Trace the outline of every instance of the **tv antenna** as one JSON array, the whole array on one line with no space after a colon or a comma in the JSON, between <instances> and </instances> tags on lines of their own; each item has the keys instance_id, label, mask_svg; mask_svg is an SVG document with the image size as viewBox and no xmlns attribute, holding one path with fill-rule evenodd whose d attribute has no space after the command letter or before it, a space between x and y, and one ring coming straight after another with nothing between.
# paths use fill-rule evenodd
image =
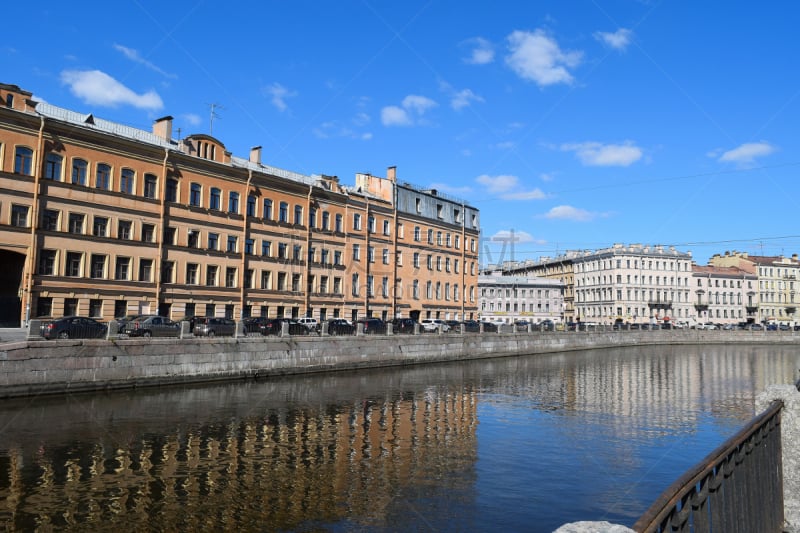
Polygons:
<instances>
[{"instance_id":1,"label":"tv antenna","mask_svg":"<svg viewBox=\"0 0 800 533\"><path fill-rule=\"evenodd\" d=\"M217 109L221 110L225 109L222 105L215 103L208 104L210 108L210 121L209 134L213 136L213 122L215 118L221 118L216 112Z\"/></svg>"}]
</instances>

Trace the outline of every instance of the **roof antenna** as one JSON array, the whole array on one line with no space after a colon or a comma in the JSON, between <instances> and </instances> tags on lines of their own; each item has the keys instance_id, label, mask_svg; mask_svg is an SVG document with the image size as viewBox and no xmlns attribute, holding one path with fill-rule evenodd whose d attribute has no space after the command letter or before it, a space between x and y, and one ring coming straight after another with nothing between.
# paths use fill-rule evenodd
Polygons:
<instances>
[{"instance_id":1,"label":"roof antenna","mask_svg":"<svg viewBox=\"0 0 800 533\"><path fill-rule=\"evenodd\" d=\"M215 103L208 104L210 108L210 127L209 134L213 136L213 122L215 118L222 118L214 111L217 109L226 109L219 104Z\"/></svg>"}]
</instances>

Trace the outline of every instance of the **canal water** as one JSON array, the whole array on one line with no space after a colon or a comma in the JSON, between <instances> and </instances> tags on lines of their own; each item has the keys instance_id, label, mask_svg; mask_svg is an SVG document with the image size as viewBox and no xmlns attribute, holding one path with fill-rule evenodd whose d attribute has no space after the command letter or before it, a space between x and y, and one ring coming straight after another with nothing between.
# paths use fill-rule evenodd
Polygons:
<instances>
[{"instance_id":1,"label":"canal water","mask_svg":"<svg viewBox=\"0 0 800 533\"><path fill-rule=\"evenodd\" d=\"M667 346L589 351L196 386L7 400L0 402L0 522L7 531L391 531L552 531L563 523L581 520L605 520L630 526L671 483L754 416L754 397L769 384L790 384L799 376L800 352L794 347L713 346Z\"/></svg>"}]
</instances>

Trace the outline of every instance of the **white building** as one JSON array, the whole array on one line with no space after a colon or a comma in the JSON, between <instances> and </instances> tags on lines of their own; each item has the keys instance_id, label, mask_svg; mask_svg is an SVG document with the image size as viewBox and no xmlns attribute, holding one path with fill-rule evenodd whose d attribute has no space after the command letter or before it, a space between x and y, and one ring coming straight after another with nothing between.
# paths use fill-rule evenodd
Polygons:
<instances>
[{"instance_id":1,"label":"white building","mask_svg":"<svg viewBox=\"0 0 800 533\"><path fill-rule=\"evenodd\" d=\"M756 317L757 302L758 294L756 290L758 279L756 275L736 267L703 266L693 265L693 284L695 299L694 305L697 323L736 324L743 322L754 322Z\"/></svg>"},{"instance_id":2,"label":"white building","mask_svg":"<svg viewBox=\"0 0 800 533\"><path fill-rule=\"evenodd\" d=\"M527 321L536 324L546 320L557 322L564 322L564 284L559 281L550 279L508 276L502 276L500 270L491 274L478 276L479 300L479 309L481 320L493 322L512 323L518 321Z\"/></svg>"}]
</instances>

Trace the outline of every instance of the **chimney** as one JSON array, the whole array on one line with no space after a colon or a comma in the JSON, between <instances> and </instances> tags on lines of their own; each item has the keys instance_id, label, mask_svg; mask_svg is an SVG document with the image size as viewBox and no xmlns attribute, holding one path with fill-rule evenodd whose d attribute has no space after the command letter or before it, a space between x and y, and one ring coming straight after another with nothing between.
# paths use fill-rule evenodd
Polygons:
<instances>
[{"instance_id":1,"label":"chimney","mask_svg":"<svg viewBox=\"0 0 800 533\"><path fill-rule=\"evenodd\" d=\"M256 164L261 165L261 156L262 146L257 146L252 148L251 148L250 152L249 161Z\"/></svg>"},{"instance_id":2,"label":"chimney","mask_svg":"<svg viewBox=\"0 0 800 533\"><path fill-rule=\"evenodd\" d=\"M173 116L166 116L155 120L153 126L153 134L166 141L170 141L172 136L172 126Z\"/></svg>"},{"instance_id":3,"label":"chimney","mask_svg":"<svg viewBox=\"0 0 800 533\"><path fill-rule=\"evenodd\" d=\"M396 184L396 166L389 166L387 170L387 179L392 182Z\"/></svg>"}]
</instances>

